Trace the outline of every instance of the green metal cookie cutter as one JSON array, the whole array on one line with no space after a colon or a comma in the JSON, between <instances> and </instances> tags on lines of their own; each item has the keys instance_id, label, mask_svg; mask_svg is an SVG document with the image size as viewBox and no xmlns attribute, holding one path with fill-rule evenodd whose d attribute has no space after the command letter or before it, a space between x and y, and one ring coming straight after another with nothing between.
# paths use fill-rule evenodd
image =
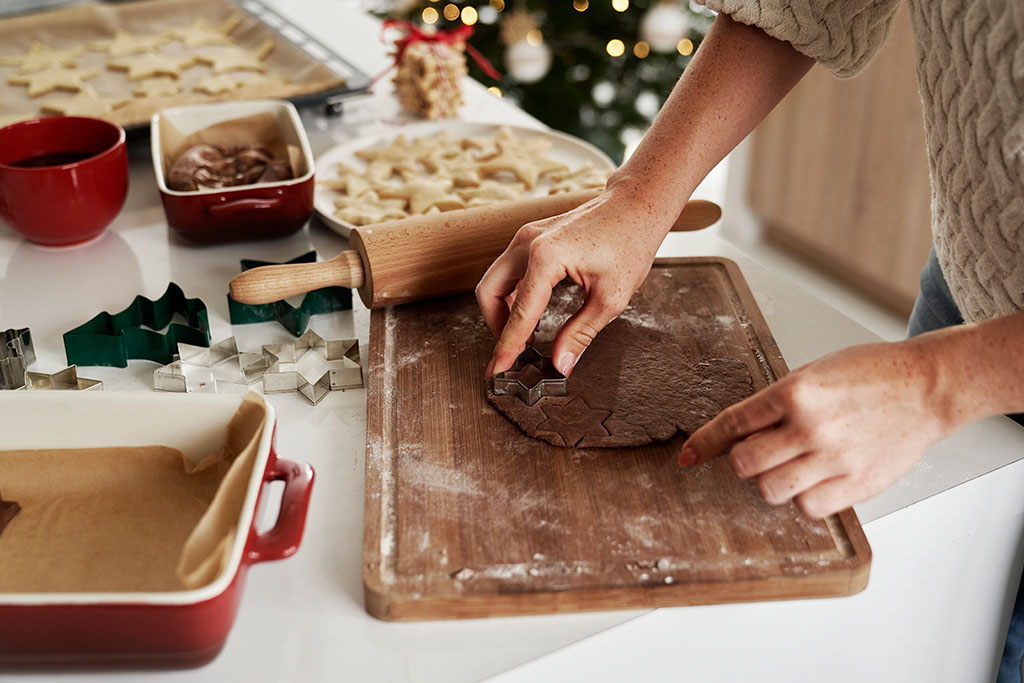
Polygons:
<instances>
[{"instance_id":1,"label":"green metal cookie cutter","mask_svg":"<svg viewBox=\"0 0 1024 683\"><path fill-rule=\"evenodd\" d=\"M209 346L210 332L207 306L199 298L187 298L180 287L172 281L159 299L154 300L138 295L126 309L114 315L104 311L82 325L67 332L63 336L68 365L126 367L128 359L147 359L166 365L172 361L179 342L199 346ZM172 322L176 314L184 318L187 324ZM165 327L167 332L157 332Z\"/></svg>"},{"instance_id":2,"label":"green metal cookie cutter","mask_svg":"<svg viewBox=\"0 0 1024 683\"><path fill-rule=\"evenodd\" d=\"M228 294L229 316L231 324L244 324L277 321L294 336L299 337L306 331L312 315L352 309L352 294L350 289L339 287L327 287L306 293L298 307L285 300L264 304L244 304L235 300ZM277 263L243 259L240 264L243 272L253 268L270 265L283 265ZM287 264L312 263L316 261L316 251L311 251L286 262Z\"/></svg>"}]
</instances>

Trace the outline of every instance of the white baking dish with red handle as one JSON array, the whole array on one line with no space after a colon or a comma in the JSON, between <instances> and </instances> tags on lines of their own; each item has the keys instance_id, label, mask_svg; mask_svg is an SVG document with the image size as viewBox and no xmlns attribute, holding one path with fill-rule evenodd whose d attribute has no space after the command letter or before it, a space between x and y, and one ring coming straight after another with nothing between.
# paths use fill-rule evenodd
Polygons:
<instances>
[{"instance_id":1,"label":"white baking dish with red handle","mask_svg":"<svg viewBox=\"0 0 1024 683\"><path fill-rule=\"evenodd\" d=\"M278 458L274 448L275 412L266 404L266 421L258 446L228 564L213 582L195 590L143 593L0 593L0 665L15 663L97 661L158 663L197 665L213 659L221 649L235 618L247 569L255 563L286 558L295 553L301 542L314 476L311 465ZM228 423L242 400L237 396L174 394L43 392L0 392L0 449L75 448L162 445L176 448L195 461L222 445ZM266 484L273 481L285 482L277 523L265 532L256 531L255 514Z\"/></svg>"}]
</instances>

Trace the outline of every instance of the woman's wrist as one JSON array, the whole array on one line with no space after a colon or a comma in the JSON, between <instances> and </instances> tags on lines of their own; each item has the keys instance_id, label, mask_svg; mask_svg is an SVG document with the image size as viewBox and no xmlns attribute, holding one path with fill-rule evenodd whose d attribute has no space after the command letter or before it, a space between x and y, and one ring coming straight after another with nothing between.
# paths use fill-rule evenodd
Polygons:
<instances>
[{"instance_id":1,"label":"woman's wrist","mask_svg":"<svg viewBox=\"0 0 1024 683\"><path fill-rule=\"evenodd\" d=\"M615 171L609 178L603 196L607 202L621 207L631 215L633 223L650 226L652 234L660 240L666 235L678 217L690 196L692 189L681 184L678 188L667 189L642 180L623 167Z\"/></svg>"}]
</instances>

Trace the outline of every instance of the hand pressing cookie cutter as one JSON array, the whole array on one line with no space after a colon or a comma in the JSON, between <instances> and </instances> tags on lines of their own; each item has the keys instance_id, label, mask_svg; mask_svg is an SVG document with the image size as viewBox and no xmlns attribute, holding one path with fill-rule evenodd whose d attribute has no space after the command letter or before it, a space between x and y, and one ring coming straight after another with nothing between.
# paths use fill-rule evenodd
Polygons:
<instances>
[{"instance_id":1,"label":"hand pressing cookie cutter","mask_svg":"<svg viewBox=\"0 0 1024 683\"><path fill-rule=\"evenodd\" d=\"M528 346L518 357L510 369L494 376L493 381L493 394L498 395L516 395L528 406L532 406L544 396L554 396L558 397L567 395L567 378L555 368L551 358L543 355L533 347Z\"/></svg>"},{"instance_id":2,"label":"hand pressing cookie cutter","mask_svg":"<svg viewBox=\"0 0 1024 683\"><path fill-rule=\"evenodd\" d=\"M352 293L350 289L339 287L328 287L307 292L299 305L295 306L284 300L263 304L244 304L234 300L228 293L229 319L232 324L246 324L276 321L297 338L306 331L312 315L352 309ZM312 263L316 262L316 251L310 251L283 264L245 259L241 260L241 272L261 266Z\"/></svg>"},{"instance_id":3,"label":"hand pressing cookie cutter","mask_svg":"<svg viewBox=\"0 0 1024 683\"><path fill-rule=\"evenodd\" d=\"M26 372L24 390L76 390L80 391L91 390L103 390L102 381L98 380L77 377L77 368L74 364L64 369L52 374L37 372Z\"/></svg>"},{"instance_id":4,"label":"hand pressing cookie cutter","mask_svg":"<svg viewBox=\"0 0 1024 683\"><path fill-rule=\"evenodd\" d=\"M268 359L270 366L263 375L264 393L279 393L295 391L304 396L311 404L316 405L331 391L363 387L362 369L359 359L358 340L354 339L327 341L311 330L307 330L295 343L262 346L263 353Z\"/></svg>"},{"instance_id":5,"label":"hand pressing cookie cutter","mask_svg":"<svg viewBox=\"0 0 1024 683\"><path fill-rule=\"evenodd\" d=\"M25 386L25 374L27 367L35 361L35 353L29 328L12 328L0 332L0 390L14 390Z\"/></svg>"},{"instance_id":6,"label":"hand pressing cookie cutter","mask_svg":"<svg viewBox=\"0 0 1024 683\"><path fill-rule=\"evenodd\" d=\"M154 370L154 390L167 392L246 393L251 385L259 380L270 364L263 354L238 352L235 337L230 337L207 348L183 343L178 343L178 359L167 365Z\"/></svg>"},{"instance_id":7,"label":"hand pressing cookie cutter","mask_svg":"<svg viewBox=\"0 0 1024 683\"><path fill-rule=\"evenodd\" d=\"M68 364L126 367L128 359L145 359L164 364L171 364L178 342L204 347L209 345L209 320L206 306L199 298L187 298L179 286L172 282L160 299L152 300L139 294L126 309L114 314L103 312L63 335ZM176 314L185 318L188 324L172 323ZM166 333L156 332L166 327Z\"/></svg>"}]
</instances>

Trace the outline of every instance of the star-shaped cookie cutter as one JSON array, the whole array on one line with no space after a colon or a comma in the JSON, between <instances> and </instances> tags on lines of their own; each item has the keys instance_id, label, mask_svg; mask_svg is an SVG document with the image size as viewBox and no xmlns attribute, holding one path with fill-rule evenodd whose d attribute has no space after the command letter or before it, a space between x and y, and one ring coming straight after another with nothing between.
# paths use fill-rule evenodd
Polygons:
<instances>
[{"instance_id":1,"label":"star-shaped cookie cutter","mask_svg":"<svg viewBox=\"0 0 1024 683\"><path fill-rule=\"evenodd\" d=\"M277 321L294 336L298 337L306 330L312 315L352 309L352 291L341 287L328 287L311 291L306 294L299 305L295 306L285 300L264 304L242 304L228 295L229 319L232 324L246 324L273 321ZM242 272L259 266L310 263L316 262L316 251L310 251L283 264L246 259L241 260Z\"/></svg>"},{"instance_id":2,"label":"star-shaped cookie cutter","mask_svg":"<svg viewBox=\"0 0 1024 683\"><path fill-rule=\"evenodd\" d=\"M308 329L296 342L286 344L264 345L261 349L271 365L263 375L264 393L279 393L295 391L304 396L314 406L331 391L363 387L362 369L359 358L358 339L325 340L313 331Z\"/></svg>"},{"instance_id":3,"label":"star-shaped cookie cutter","mask_svg":"<svg viewBox=\"0 0 1024 683\"><path fill-rule=\"evenodd\" d=\"M102 312L83 324L65 333L63 337L68 364L126 367L128 359L146 359L165 364L172 362L178 342L201 346L209 345L209 321L206 305L199 298L187 298L179 286L172 281L159 299L154 300L138 295L126 309L114 314ZM172 323L176 315L183 317L187 324ZM156 331L167 327L166 334Z\"/></svg>"},{"instance_id":4,"label":"star-shaped cookie cutter","mask_svg":"<svg viewBox=\"0 0 1024 683\"><path fill-rule=\"evenodd\" d=\"M235 337L230 337L207 348L183 343L178 343L178 359L154 371L154 390L161 391L190 393L194 392L213 393L246 393L252 384L258 381L269 366L267 358L261 354L238 352Z\"/></svg>"},{"instance_id":5,"label":"star-shaped cookie cutter","mask_svg":"<svg viewBox=\"0 0 1024 683\"><path fill-rule=\"evenodd\" d=\"M78 377L76 365L72 365L62 370L51 374L39 372L25 372L25 390L103 390L102 381Z\"/></svg>"},{"instance_id":6,"label":"star-shaped cookie cutter","mask_svg":"<svg viewBox=\"0 0 1024 683\"><path fill-rule=\"evenodd\" d=\"M35 353L29 328L12 328L0 332L0 390L11 390L20 388L25 385L25 374L27 366L35 362Z\"/></svg>"},{"instance_id":7,"label":"star-shaped cookie cutter","mask_svg":"<svg viewBox=\"0 0 1024 683\"><path fill-rule=\"evenodd\" d=\"M493 391L495 395L515 395L531 407L544 396L567 396L567 378L555 368L551 358L543 355L533 347L528 346L518 357L510 369L494 376L493 381Z\"/></svg>"}]
</instances>

